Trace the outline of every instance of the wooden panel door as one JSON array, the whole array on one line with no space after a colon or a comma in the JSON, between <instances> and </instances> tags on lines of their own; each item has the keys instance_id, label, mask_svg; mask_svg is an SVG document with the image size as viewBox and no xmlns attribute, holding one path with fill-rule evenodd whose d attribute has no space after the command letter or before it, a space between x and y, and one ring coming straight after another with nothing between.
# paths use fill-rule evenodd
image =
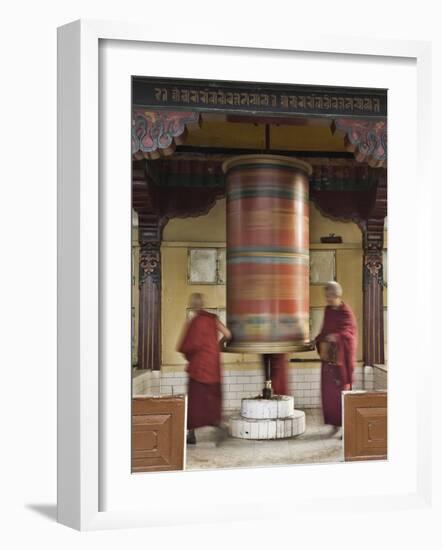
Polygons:
<instances>
[{"instance_id":1,"label":"wooden panel door","mask_svg":"<svg viewBox=\"0 0 442 550\"><path fill-rule=\"evenodd\" d=\"M132 404L132 472L143 472L177 470L184 470L185 434L185 418L186 400L185 396L176 396L172 397L138 397L133 399Z\"/></svg>"},{"instance_id":2,"label":"wooden panel door","mask_svg":"<svg viewBox=\"0 0 442 550\"><path fill-rule=\"evenodd\" d=\"M387 459L387 392L349 392L343 394L344 434L344 456L346 461L377 459Z\"/></svg>"}]
</instances>

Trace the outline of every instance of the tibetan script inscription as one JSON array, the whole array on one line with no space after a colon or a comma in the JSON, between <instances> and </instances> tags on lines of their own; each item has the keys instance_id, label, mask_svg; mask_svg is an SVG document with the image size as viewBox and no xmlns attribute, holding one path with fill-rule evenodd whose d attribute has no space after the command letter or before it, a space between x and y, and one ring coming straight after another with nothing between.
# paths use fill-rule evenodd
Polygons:
<instances>
[{"instance_id":1,"label":"tibetan script inscription","mask_svg":"<svg viewBox=\"0 0 442 550\"><path fill-rule=\"evenodd\" d=\"M191 82L190 86L181 85L144 79L134 79L133 86L133 105L176 107L183 107L199 109L215 109L228 111L271 112L280 113L313 114L327 116L341 114L374 117L386 117L386 93L381 90L366 90L346 88L313 87L299 86L288 87L274 86L265 88L257 84L255 88L249 84L242 86L230 86L225 83L204 85Z\"/></svg>"},{"instance_id":2,"label":"tibetan script inscription","mask_svg":"<svg viewBox=\"0 0 442 550\"><path fill-rule=\"evenodd\" d=\"M221 90L213 91L200 91L182 88L173 88L169 90L165 88L154 88L155 99L160 102L168 102L170 97L171 102L186 105L197 104L225 106L249 106L268 107L268 106L299 109L322 110L336 109L348 111L360 111L380 114L380 98L358 97L359 98L326 95L322 96L314 95L288 95L282 94L278 95L272 94L236 92L225 92Z\"/></svg>"}]
</instances>

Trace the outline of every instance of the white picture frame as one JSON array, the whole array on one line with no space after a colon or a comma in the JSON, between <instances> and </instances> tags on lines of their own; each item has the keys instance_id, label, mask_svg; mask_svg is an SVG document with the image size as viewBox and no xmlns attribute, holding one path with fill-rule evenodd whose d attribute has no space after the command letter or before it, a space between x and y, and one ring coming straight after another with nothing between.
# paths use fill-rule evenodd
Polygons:
<instances>
[{"instance_id":1,"label":"white picture frame","mask_svg":"<svg viewBox=\"0 0 442 550\"><path fill-rule=\"evenodd\" d=\"M308 31L250 39L248 34L217 40L217 46L193 43L186 34L170 36L162 29L155 31L142 25L115 22L77 21L58 30L58 235L58 522L80 530L147 526L210 521L222 521L285 517L291 522L294 514L346 513L356 507L369 513L408 508L418 510L429 506L431 499L430 395L423 388L429 386L431 360L423 363L419 376L426 384L414 384L410 368L429 348L433 337L431 325L412 349L402 350L399 343L412 337L412 330L400 316L401 297L411 286L420 290L414 296L407 292L409 315L431 318L431 246L435 247L437 239L426 222L433 184L430 173L428 122L432 116L428 84L430 80L430 44L426 42L335 36L314 36ZM382 82L389 88L389 350L389 461L370 463L298 466L194 473L178 472L130 476L130 368L124 385L112 366L130 364L130 164L129 160L130 102L123 101L111 121L106 118L107 109L116 99L129 97L130 81L124 77L112 91L106 85L111 79L144 64L149 75L212 78L228 78L232 80L293 81L294 76L282 69L296 59L298 82L322 83L343 82L362 85L368 78ZM401 240L400 218L411 213L419 230ZM405 105L411 114L406 143L401 142L399 119ZM416 268L402 281L399 271L409 263L409 249L416 250ZM108 269L116 255L127 249L129 261L113 272ZM404 407L408 407L409 438L405 443L399 426ZM109 424L119 439L120 450L110 457ZM105 184L110 177L124 183L114 196ZM127 277L129 296L111 293ZM172 63L160 72L155 60L167 57ZM115 152L116 172L110 174L107 160ZM151 504L140 505L139 492L150 495ZM421 185L411 193L416 167ZM208 497L217 494L217 507L207 506ZM106 88L106 102L100 101L100 85ZM107 150L105 162L99 166L103 147ZM281 492L280 487L297 487L296 491ZM358 68L359 56L364 56L363 68ZM189 66L190 56L201 62ZM398 159L407 158L406 171ZM117 346L109 356L112 339ZM418 85L401 89L405 82ZM393 391L400 379L401 392ZM418 246L417 237L428 246ZM124 130L116 137L114 129Z\"/></svg>"},{"instance_id":2,"label":"white picture frame","mask_svg":"<svg viewBox=\"0 0 442 550\"><path fill-rule=\"evenodd\" d=\"M310 250L310 285L323 285L330 281L336 281L336 250Z\"/></svg>"}]
</instances>

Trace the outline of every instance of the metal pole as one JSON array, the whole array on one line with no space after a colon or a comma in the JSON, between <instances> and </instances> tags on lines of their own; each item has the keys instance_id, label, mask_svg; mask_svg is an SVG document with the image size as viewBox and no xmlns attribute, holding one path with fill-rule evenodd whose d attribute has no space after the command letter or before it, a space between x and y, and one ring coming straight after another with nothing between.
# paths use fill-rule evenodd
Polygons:
<instances>
[{"instance_id":1,"label":"metal pole","mask_svg":"<svg viewBox=\"0 0 442 550\"><path fill-rule=\"evenodd\" d=\"M265 384L263 390L263 399L271 399L273 394L272 388L271 375L271 354L264 354L263 357L264 362L265 378Z\"/></svg>"}]
</instances>

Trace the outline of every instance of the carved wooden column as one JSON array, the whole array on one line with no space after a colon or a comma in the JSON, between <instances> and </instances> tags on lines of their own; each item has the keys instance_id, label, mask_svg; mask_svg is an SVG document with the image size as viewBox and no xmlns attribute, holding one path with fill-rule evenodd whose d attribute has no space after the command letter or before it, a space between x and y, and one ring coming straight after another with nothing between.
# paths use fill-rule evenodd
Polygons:
<instances>
[{"instance_id":1,"label":"carved wooden column","mask_svg":"<svg viewBox=\"0 0 442 550\"><path fill-rule=\"evenodd\" d=\"M146 180L143 165L139 163L134 163L133 170L133 206L138 215L139 243L139 312L138 335L138 369L159 370L161 362L161 258L160 251L162 230L166 221L156 212L148 184Z\"/></svg>"},{"instance_id":2,"label":"carved wooden column","mask_svg":"<svg viewBox=\"0 0 442 550\"><path fill-rule=\"evenodd\" d=\"M161 254L160 250L161 242L162 220L154 217L150 220L144 219L141 215L140 224L140 261L139 265L140 273L139 284L140 288L139 311L138 368L156 370L160 369L161 361Z\"/></svg>"},{"instance_id":3,"label":"carved wooden column","mask_svg":"<svg viewBox=\"0 0 442 550\"><path fill-rule=\"evenodd\" d=\"M385 363L384 350L384 326L383 303L383 290L384 286L383 267L384 221L387 211L387 192L386 177L382 177L378 182L370 217L360 223L363 234L363 245L364 249L363 260L363 310L364 320L363 359L365 365L381 364Z\"/></svg>"}]
</instances>

